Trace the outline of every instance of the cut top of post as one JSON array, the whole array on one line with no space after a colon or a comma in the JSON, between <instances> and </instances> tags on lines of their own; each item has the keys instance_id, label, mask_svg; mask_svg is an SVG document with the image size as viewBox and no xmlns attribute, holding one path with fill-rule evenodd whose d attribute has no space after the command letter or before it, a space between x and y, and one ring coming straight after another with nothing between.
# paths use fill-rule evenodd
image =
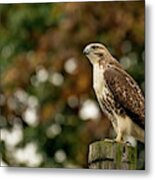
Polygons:
<instances>
[{"instance_id":1,"label":"cut top of post","mask_svg":"<svg viewBox=\"0 0 155 180\"><path fill-rule=\"evenodd\" d=\"M137 148L135 147L130 146L126 144L122 144L114 142L108 141L99 141L92 143L89 147L88 162L89 168L98 169L117 169L136 170L137 158Z\"/></svg>"}]
</instances>

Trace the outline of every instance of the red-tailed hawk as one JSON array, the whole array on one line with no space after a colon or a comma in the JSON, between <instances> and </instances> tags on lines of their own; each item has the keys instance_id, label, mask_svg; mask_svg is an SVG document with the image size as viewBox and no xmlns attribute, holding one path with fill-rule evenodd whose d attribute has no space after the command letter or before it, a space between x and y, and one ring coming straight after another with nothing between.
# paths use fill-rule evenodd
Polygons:
<instances>
[{"instance_id":1,"label":"red-tailed hawk","mask_svg":"<svg viewBox=\"0 0 155 180\"><path fill-rule=\"evenodd\" d=\"M137 84L134 80L122 67L117 60L113 58L109 51L106 49L104 45L97 43L93 43L86 46L83 52L88 58L93 66L93 87L95 91L98 101L102 110L105 114L110 119L115 131L117 135L115 140L118 142L125 142L130 138L128 137L133 137L137 140L144 142L144 124L145 118L144 111L144 97L141 90Z\"/></svg>"}]
</instances>

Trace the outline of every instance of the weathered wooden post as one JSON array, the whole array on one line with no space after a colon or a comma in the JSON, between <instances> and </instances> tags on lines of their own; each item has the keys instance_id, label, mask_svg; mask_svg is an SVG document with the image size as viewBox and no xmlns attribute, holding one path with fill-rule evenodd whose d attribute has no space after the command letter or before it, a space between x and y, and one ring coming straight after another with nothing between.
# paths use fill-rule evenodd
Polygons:
<instances>
[{"instance_id":1,"label":"weathered wooden post","mask_svg":"<svg viewBox=\"0 0 155 180\"><path fill-rule=\"evenodd\" d=\"M117 169L132 170L136 170L137 158L137 148L135 147L130 146L126 144L122 144L114 142L106 141L98 141L89 145L88 164L89 168L94 169Z\"/></svg>"}]
</instances>

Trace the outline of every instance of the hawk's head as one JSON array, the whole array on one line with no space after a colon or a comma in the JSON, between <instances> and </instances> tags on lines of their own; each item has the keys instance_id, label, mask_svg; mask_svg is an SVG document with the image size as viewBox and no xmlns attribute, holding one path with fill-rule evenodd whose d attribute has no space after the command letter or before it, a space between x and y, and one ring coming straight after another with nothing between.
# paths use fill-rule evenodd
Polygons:
<instances>
[{"instance_id":1,"label":"hawk's head","mask_svg":"<svg viewBox=\"0 0 155 180\"><path fill-rule=\"evenodd\" d=\"M105 47L105 46L99 43L90 43L92 44L88 44L84 49L83 52L88 58L92 64L93 64L97 63L100 59L104 59L102 60L106 59L106 57L110 55L110 54L106 48Z\"/></svg>"}]
</instances>

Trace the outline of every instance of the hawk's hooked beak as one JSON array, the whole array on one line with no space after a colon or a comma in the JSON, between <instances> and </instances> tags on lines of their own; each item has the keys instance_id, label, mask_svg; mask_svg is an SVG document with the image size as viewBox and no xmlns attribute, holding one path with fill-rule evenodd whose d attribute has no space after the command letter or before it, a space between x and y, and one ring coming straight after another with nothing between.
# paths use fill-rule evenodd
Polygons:
<instances>
[{"instance_id":1,"label":"hawk's hooked beak","mask_svg":"<svg viewBox=\"0 0 155 180\"><path fill-rule=\"evenodd\" d=\"M86 47L83 51L84 56L85 55L88 55L89 53L89 49Z\"/></svg>"}]
</instances>

